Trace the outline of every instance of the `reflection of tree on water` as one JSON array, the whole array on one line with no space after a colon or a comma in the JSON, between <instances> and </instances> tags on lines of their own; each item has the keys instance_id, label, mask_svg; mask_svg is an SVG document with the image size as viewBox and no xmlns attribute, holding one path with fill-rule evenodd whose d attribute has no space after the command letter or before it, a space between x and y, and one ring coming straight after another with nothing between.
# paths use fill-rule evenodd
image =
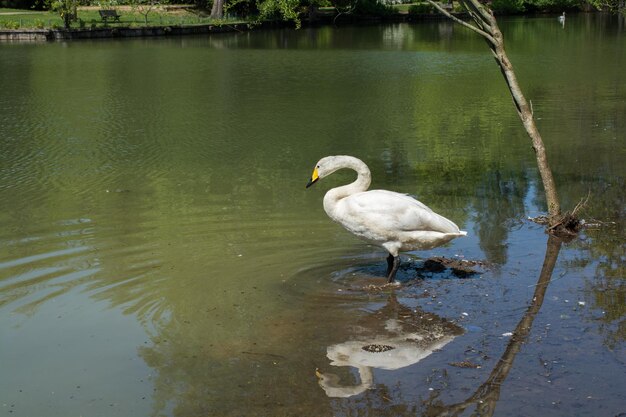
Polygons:
<instances>
[{"instance_id":1,"label":"reflection of tree on water","mask_svg":"<svg viewBox=\"0 0 626 417\"><path fill-rule=\"evenodd\" d=\"M474 222L474 227L471 233L478 236L480 248L484 251L488 261L498 265L505 264L507 260L507 239L511 231L511 225L525 217L526 208L524 202L530 190L530 182L528 176L519 172L519 168L503 162L488 165L473 161L462 161L455 164L451 163L442 164L435 161L426 161L417 165L415 176L419 184L418 197L427 196L429 206L461 224L466 222L467 213L475 213L469 220ZM461 198L467 202L466 193L473 195L465 212L447 213L448 208L463 205L457 202ZM429 178L438 178L434 183Z\"/></svg>"},{"instance_id":2,"label":"reflection of tree on water","mask_svg":"<svg viewBox=\"0 0 626 417\"><path fill-rule=\"evenodd\" d=\"M551 235L548 240L543 266L536 285L530 306L516 327L505 351L485 382L478 387L465 401L450 405L444 405L436 394L428 400L423 411L424 416L461 416L471 406L476 405L475 415L486 416L493 415L500 396L500 390L511 370L516 356L529 335L535 318L542 306L561 247L561 241ZM426 346L415 347L421 350L422 356L413 361L406 354L406 363L402 366L407 366L417 362L427 356L434 350L442 347L462 332L457 326L431 314L422 312L414 313L409 309L402 306L392 299L385 308L377 312L379 323L388 323L390 319L380 320L385 317L391 317L390 313L396 309L397 315L405 319L413 316L411 321L403 321L404 325L387 339L379 335L389 333L389 329L372 327L370 331L376 336L369 339L365 336L360 342L361 348L377 344L384 347L387 342L390 346L400 338L404 342L410 339L410 334L431 334L430 340L426 341ZM360 384L353 386L340 386L338 377L324 373L320 384L329 396L344 397L358 394L373 386L374 382L369 366L373 367L355 347L358 342L347 342L342 344L330 346L328 350L328 357L333 361L332 365L357 367L361 380ZM381 369L398 369L403 365L391 367L382 362ZM359 355L361 360L359 365Z\"/></svg>"},{"instance_id":3,"label":"reflection of tree on water","mask_svg":"<svg viewBox=\"0 0 626 417\"><path fill-rule=\"evenodd\" d=\"M320 385L329 397L349 397L359 394L372 387L374 383L372 368L394 370L415 364L443 347L464 331L459 326L435 315L421 310L413 310L399 303L393 293L384 307L362 320L355 339L329 346L327 350L327 356L333 366L357 368L360 380L356 385L341 383L340 378L335 374L316 371Z\"/></svg>"},{"instance_id":4,"label":"reflection of tree on water","mask_svg":"<svg viewBox=\"0 0 626 417\"><path fill-rule=\"evenodd\" d=\"M623 238L626 234L626 179L618 173L610 173L605 176L611 180L605 180L601 177L597 179L593 186L594 194L593 199L590 203L590 212L595 213L596 218L602 220L598 227L589 228L585 230L583 238L573 242L572 246L578 249L581 253L577 259L566 263L571 267L585 268L591 263L595 264L593 279L586 282L586 291L591 304L598 310L603 312L601 316L593 318L600 321L600 332L605 335L605 344L612 349L626 339L626 262L626 247L623 243ZM564 187L568 192L582 194L582 182L577 182L572 187L572 191Z\"/></svg>"},{"instance_id":5,"label":"reflection of tree on water","mask_svg":"<svg viewBox=\"0 0 626 417\"><path fill-rule=\"evenodd\" d=\"M476 415L483 416L490 416L494 414L495 408L500 396L500 390L512 367L516 356L529 334L534 320L542 305L561 247L561 241L551 235L548 240L544 262L533 296L530 306L514 330L511 340L502 356L486 381L476 389L474 393L463 402L447 406L433 397L427 405L425 415L430 416L455 416L460 415L469 407L474 404L477 406Z\"/></svg>"},{"instance_id":6,"label":"reflection of tree on water","mask_svg":"<svg viewBox=\"0 0 626 417\"><path fill-rule=\"evenodd\" d=\"M477 186L477 197L473 205L477 214L475 231L479 238L479 244L490 262L496 264L504 264L507 260L507 247L505 243L510 232L510 222L514 219L520 219L525 212L524 199L528 189L526 178L512 173L498 169L483 173L484 180Z\"/></svg>"}]
</instances>

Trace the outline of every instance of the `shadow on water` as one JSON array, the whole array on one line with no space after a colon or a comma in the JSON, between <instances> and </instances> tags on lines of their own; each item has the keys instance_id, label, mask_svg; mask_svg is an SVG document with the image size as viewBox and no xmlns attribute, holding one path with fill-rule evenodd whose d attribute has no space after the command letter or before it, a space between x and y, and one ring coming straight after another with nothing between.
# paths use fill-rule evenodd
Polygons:
<instances>
[{"instance_id":1,"label":"shadow on water","mask_svg":"<svg viewBox=\"0 0 626 417\"><path fill-rule=\"evenodd\" d=\"M377 402L380 407L369 409L379 415L394 415L415 415L415 410L405 413L398 413L398 409L383 404L392 402L392 384L376 384L373 370L399 371L405 368L415 366L433 353L439 353L451 342L466 332L459 324L424 310L418 306L409 307L398 302L398 295L414 292L414 287L405 282L405 287L386 289L389 293L385 302L363 316L354 323L348 340L327 346L326 355L332 366L357 370L357 375L344 373L340 375L326 371L316 370L320 385L328 397L339 398L348 398L360 395L369 390L372 394L367 397L367 403ZM500 395L500 391L514 364L515 358L530 334L534 320L541 308L558 258L562 243L557 237L549 236L543 263L529 306L512 333L506 348L484 383L478 386L470 396L463 401L447 405L440 398L443 390L436 390L421 404L420 415L431 416L462 416L468 408L476 406L475 415L489 416L494 414ZM357 295L359 287L364 294L368 290L369 274L377 271L374 267L362 266L335 273L332 279L336 285L338 281L352 281L352 293ZM462 368L479 368L480 366L469 361L449 364ZM342 405L341 410L350 414ZM357 403L350 403L360 409Z\"/></svg>"},{"instance_id":2,"label":"shadow on water","mask_svg":"<svg viewBox=\"0 0 626 417\"><path fill-rule=\"evenodd\" d=\"M359 255L343 258L331 264L313 266L298 272L306 274L322 276L328 274L332 285L336 286L338 290L345 289L352 291L371 291L388 290L394 288L395 284L386 285L385 277L386 271L385 254L377 252L372 254ZM401 254L401 261L395 281L397 284L408 285L417 285L423 280L467 279L478 278L493 266L486 261L476 260L467 260L459 258L449 258L436 256L423 259L410 254Z\"/></svg>"},{"instance_id":3,"label":"shadow on water","mask_svg":"<svg viewBox=\"0 0 626 417\"><path fill-rule=\"evenodd\" d=\"M535 318L542 306L547 289L550 284L562 243L559 239L553 236L549 236L544 261L530 305L513 332L511 339L503 354L485 382L478 387L465 401L447 406L437 399L437 395L432 396L426 403L424 415L431 417L438 416L457 416L463 414L468 407L476 406L475 415L484 416L490 416L494 414L500 395L500 391L513 366L515 358L529 335Z\"/></svg>"}]
</instances>

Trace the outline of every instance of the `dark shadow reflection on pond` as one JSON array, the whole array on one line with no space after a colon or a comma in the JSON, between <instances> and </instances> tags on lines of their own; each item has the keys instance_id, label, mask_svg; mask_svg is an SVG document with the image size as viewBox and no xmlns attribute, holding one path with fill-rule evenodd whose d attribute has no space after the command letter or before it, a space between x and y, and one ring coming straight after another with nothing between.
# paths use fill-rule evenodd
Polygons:
<instances>
[{"instance_id":1,"label":"dark shadow reflection on pond","mask_svg":"<svg viewBox=\"0 0 626 417\"><path fill-rule=\"evenodd\" d=\"M355 324L356 330L348 341L327 347L327 356L333 366L357 368L359 380L357 384L342 383L343 378L331 373L317 371L320 385L329 397L350 397L361 394L369 389L376 391L372 397L381 396L380 402L390 401L388 391L392 388L375 384L372 369L395 370L414 365L434 352L438 352L456 337L464 333L463 329L453 322L418 308L410 308L398 302L396 294L392 292L384 306L368 315ZM513 366L515 358L530 334L534 320L541 308L558 258L562 243L557 237L548 236L545 257L529 306L514 330L504 352L486 380L464 401L447 405L440 399L440 391L435 391L422 404L422 414L428 416L460 416L471 406L476 406L475 415L489 416L494 414L500 395L500 391ZM464 367L479 367L466 360L453 366Z\"/></svg>"},{"instance_id":2,"label":"dark shadow reflection on pond","mask_svg":"<svg viewBox=\"0 0 626 417\"><path fill-rule=\"evenodd\" d=\"M439 416L457 416L463 414L467 408L476 405L475 415L482 416L489 416L493 415L500 396L500 390L512 367L516 356L530 333L534 319L543 305L545 295L552 278L552 274L561 248L562 242L554 236L549 236L544 261L530 305L513 332L511 339L502 355L486 381L477 388L472 395L462 402L450 405L446 405L437 399L437 395L433 395L425 404L425 415L430 417Z\"/></svg>"}]
</instances>

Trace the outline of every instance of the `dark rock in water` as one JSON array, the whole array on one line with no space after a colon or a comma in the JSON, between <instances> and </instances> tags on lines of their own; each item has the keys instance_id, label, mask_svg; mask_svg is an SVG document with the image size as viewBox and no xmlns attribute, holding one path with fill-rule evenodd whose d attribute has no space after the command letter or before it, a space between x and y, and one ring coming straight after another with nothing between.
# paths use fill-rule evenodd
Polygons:
<instances>
[{"instance_id":1,"label":"dark rock in water","mask_svg":"<svg viewBox=\"0 0 626 417\"><path fill-rule=\"evenodd\" d=\"M424 263L423 268L426 272L440 273L449 269L452 274L460 278L464 278L482 273L482 271L476 268L485 269L488 265L482 261L460 260L440 257L428 258Z\"/></svg>"}]
</instances>

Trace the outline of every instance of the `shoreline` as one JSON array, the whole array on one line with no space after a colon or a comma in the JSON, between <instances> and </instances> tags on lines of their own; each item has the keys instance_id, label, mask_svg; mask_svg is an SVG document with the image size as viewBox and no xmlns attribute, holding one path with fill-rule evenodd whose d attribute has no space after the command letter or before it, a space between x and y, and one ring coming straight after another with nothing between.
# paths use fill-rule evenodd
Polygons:
<instances>
[{"instance_id":1,"label":"shoreline","mask_svg":"<svg viewBox=\"0 0 626 417\"><path fill-rule=\"evenodd\" d=\"M217 25L212 24L204 25L169 25L134 28L135 27L115 27L91 29L30 29L0 30L0 41L11 42L40 42L65 40L131 38L167 36L180 36L215 33L232 32L241 32L250 30L249 25L244 23Z\"/></svg>"},{"instance_id":2,"label":"shoreline","mask_svg":"<svg viewBox=\"0 0 626 417\"><path fill-rule=\"evenodd\" d=\"M283 27L289 26L290 22L278 21L269 21L261 23L242 22L227 24L164 25L144 27L116 26L96 28L78 28L66 29L62 28L26 29L0 29L0 42L41 42L95 39L149 38L154 37L199 35L216 33L245 32L252 30ZM428 14L412 15L400 13L383 17L361 17L345 15L340 18L336 25L357 24L399 23L412 23L424 21L443 20L449 19L442 14ZM330 25L335 24L333 15L318 15L314 21L302 20L303 27L310 27ZM463 13L452 13L462 19L467 15Z\"/></svg>"},{"instance_id":3,"label":"shoreline","mask_svg":"<svg viewBox=\"0 0 626 417\"><path fill-rule=\"evenodd\" d=\"M0 42L38 42L95 39L146 38L150 37L181 36L233 32L246 32L252 30L288 26L289 22L276 21L256 24L242 22L229 24L165 25L142 27L117 26L113 27L74 29L55 28L33 29L0 29ZM368 18L345 15L340 19L339 24L366 24L392 22L410 22L447 19L447 17L441 14L410 15L406 14L395 14L390 16ZM334 16L320 15L312 22L306 20L302 22L304 27L332 25ZM456 14L461 17L464 14Z\"/></svg>"}]
</instances>

